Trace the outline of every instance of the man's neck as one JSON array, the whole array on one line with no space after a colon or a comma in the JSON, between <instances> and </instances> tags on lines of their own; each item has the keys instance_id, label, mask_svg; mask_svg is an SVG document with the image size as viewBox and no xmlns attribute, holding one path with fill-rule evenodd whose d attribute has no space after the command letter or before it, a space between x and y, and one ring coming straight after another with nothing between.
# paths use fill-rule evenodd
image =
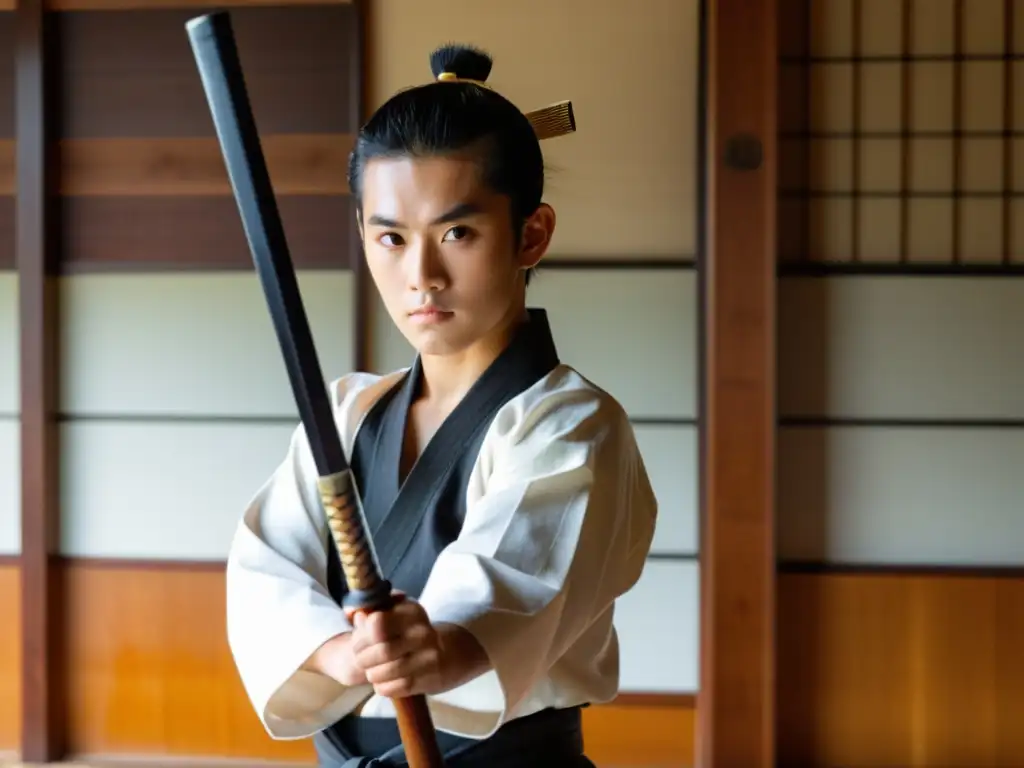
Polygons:
<instances>
[{"instance_id":1,"label":"man's neck","mask_svg":"<svg viewBox=\"0 0 1024 768\"><path fill-rule=\"evenodd\" d=\"M521 309L505 322L499 325L490 333L462 351L448 355L421 355L423 382L420 399L429 402L431 406L450 411L455 408L469 390L507 347L519 326L528 320L527 310Z\"/></svg>"}]
</instances>

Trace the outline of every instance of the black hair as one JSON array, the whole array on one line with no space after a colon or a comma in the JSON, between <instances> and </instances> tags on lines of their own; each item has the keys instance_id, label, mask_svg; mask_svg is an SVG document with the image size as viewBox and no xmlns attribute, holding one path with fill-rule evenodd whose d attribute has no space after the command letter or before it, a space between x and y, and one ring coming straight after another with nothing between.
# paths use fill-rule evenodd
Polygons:
<instances>
[{"instance_id":1,"label":"black hair","mask_svg":"<svg viewBox=\"0 0 1024 768\"><path fill-rule=\"evenodd\" d=\"M519 108L492 89L472 83L435 80L445 72L456 78L486 82L494 62L488 54L472 46L449 44L436 49L429 58L435 81L401 91L383 104L360 130L349 160L348 183L361 215L363 170L370 159L385 157L422 157L469 151L479 152L484 181L495 191L508 197L515 243L518 248L524 221L541 205L544 186L544 164L538 138L530 122Z\"/></svg>"}]
</instances>

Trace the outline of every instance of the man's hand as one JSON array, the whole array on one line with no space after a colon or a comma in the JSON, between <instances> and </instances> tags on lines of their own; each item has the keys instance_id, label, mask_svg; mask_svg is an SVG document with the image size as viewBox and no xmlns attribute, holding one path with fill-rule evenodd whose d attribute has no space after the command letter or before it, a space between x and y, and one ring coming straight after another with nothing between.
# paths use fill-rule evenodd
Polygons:
<instances>
[{"instance_id":1,"label":"man's hand","mask_svg":"<svg viewBox=\"0 0 1024 768\"><path fill-rule=\"evenodd\" d=\"M369 615L355 614L353 630L331 638L311 655L304 667L334 679L345 686L372 685L377 693L390 699L420 694L432 695L452 689L466 683L489 669L488 657L473 635L461 627L450 624L432 625L424 609L417 602L406 599L402 593L396 591L394 608Z\"/></svg>"},{"instance_id":2,"label":"man's hand","mask_svg":"<svg viewBox=\"0 0 1024 768\"><path fill-rule=\"evenodd\" d=\"M391 698L398 698L421 694L433 694L443 689L442 650L442 637L431 623L424 609L417 602L405 599L401 593L395 593L396 603L391 610L374 613L369 615L357 614L354 621L355 628L351 633L349 649L356 666L379 695Z\"/></svg>"},{"instance_id":3,"label":"man's hand","mask_svg":"<svg viewBox=\"0 0 1024 768\"><path fill-rule=\"evenodd\" d=\"M345 632L331 638L318 648L309 658L303 666L305 669L313 671L334 679L341 684L349 687L368 684L368 682L362 670L355 661L351 650L352 632Z\"/></svg>"}]
</instances>

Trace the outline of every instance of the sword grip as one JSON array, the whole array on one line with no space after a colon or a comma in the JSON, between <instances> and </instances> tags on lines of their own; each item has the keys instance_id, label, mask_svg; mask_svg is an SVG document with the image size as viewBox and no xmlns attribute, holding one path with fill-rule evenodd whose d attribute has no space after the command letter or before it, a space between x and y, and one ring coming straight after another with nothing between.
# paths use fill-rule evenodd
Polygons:
<instances>
[{"instance_id":1,"label":"sword grip","mask_svg":"<svg viewBox=\"0 0 1024 768\"><path fill-rule=\"evenodd\" d=\"M318 487L331 535L337 550L348 589L343 602L343 607L351 622L357 612L366 614L389 610L395 603L390 582L383 578L370 541L360 499L350 469L319 478ZM430 738L434 733L433 721L424 695L393 699L399 730L409 768L443 768L443 760L436 739Z\"/></svg>"},{"instance_id":2,"label":"sword grip","mask_svg":"<svg viewBox=\"0 0 1024 768\"><path fill-rule=\"evenodd\" d=\"M391 584L383 577L371 543L360 499L351 470L346 470L318 478L318 488L332 538L337 550L348 591L344 601L345 610L371 612L388 609L392 606Z\"/></svg>"}]
</instances>

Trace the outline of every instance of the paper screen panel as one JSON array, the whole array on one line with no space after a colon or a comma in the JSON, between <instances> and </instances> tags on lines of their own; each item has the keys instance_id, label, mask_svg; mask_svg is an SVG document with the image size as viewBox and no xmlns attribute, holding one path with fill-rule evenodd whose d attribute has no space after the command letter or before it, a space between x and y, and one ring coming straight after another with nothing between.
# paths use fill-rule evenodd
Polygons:
<instances>
[{"instance_id":1,"label":"paper screen panel","mask_svg":"<svg viewBox=\"0 0 1024 768\"><path fill-rule=\"evenodd\" d=\"M236 525L249 501L285 457L294 425L287 424L122 422L118 421L79 421L64 424L61 433L63 452L61 499L61 553L67 556L164 560L225 560Z\"/></svg>"},{"instance_id":2,"label":"paper screen panel","mask_svg":"<svg viewBox=\"0 0 1024 768\"><path fill-rule=\"evenodd\" d=\"M0 272L0 555L20 553L20 522L21 518L20 499L20 380L18 300L18 283L16 273Z\"/></svg>"},{"instance_id":3,"label":"paper screen panel","mask_svg":"<svg viewBox=\"0 0 1024 768\"><path fill-rule=\"evenodd\" d=\"M21 549L21 503L20 490L21 486L20 437L20 421L13 417L0 416L0 555L18 554Z\"/></svg>"},{"instance_id":4,"label":"paper screen panel","mask_svg":"<svg viewBox=\"0 0 1024 768\"><path fill-rule=\"evenodd\" d=\"M699 689L699 565L693 561L649 561L637 585L617 602L615 623L618 630L621 654L621 691L692 693Z\"/></svg>"},{"instance_id":5,"label":"paper screen panel","mask_svg":"<svg viewBox=\"0 0 1024 768\"><path fill-rule=\"evenodd\" d=\"M72 417L120 416L235 417L274 418L298 416L280 349L257 275L241 273L95 274L66 276L61 281L62 411ZM354 329L353 275L345 271L300 271L299 284L325 378L329 381L352 370Z\"/></svg>"},{"instance_id":6,"label":"paper screen panel","mask_svg":"<svg viewBox=\"0 0 1024 768\"><path fill-rule=\"evenodd\" d=\"M697 451L698 434L695 426L638 424L634 427L639 447L659 505L658 522L651 553L662 555L694 554L699 550L698 468Z\"/></svg>"},{"instance_id":7,"label":"paper screen panel","mask_svg":"<svg viewBox=\"0 0 1024 768\"><path fill-rule=\"evenodd\" d=\"M1024 488L1024 429L996 429L896 427L790 427L779 430L779 558L848 564L964 566L1017 566L1024 560L1024 515L1020 514Z\"/></svg>"},{"instance_id":8,"label":"paper screen panel","mask_svg":"<svg viewBox=\"0 0 1024 768\"><path fill-rule=\"evenodd\" d=\"M1004 277L985 278L879 277L782 278L780 279L779 324L780 415L824 418L888 419L1024 419L1024 358L1018 352L1024 342L1024 280Z\"/></svg>"},{"instance_id":9,"label":"paper screen panel","mask_svg":"<svg viewBox=\"0 0 1024 768\"><path fill-rule=\"evenodd\" d=\"M0 272L0 416L17 414L20 410L19 308L19 291L17 274L12 272Z\"/></svg>"}]
</instances>

